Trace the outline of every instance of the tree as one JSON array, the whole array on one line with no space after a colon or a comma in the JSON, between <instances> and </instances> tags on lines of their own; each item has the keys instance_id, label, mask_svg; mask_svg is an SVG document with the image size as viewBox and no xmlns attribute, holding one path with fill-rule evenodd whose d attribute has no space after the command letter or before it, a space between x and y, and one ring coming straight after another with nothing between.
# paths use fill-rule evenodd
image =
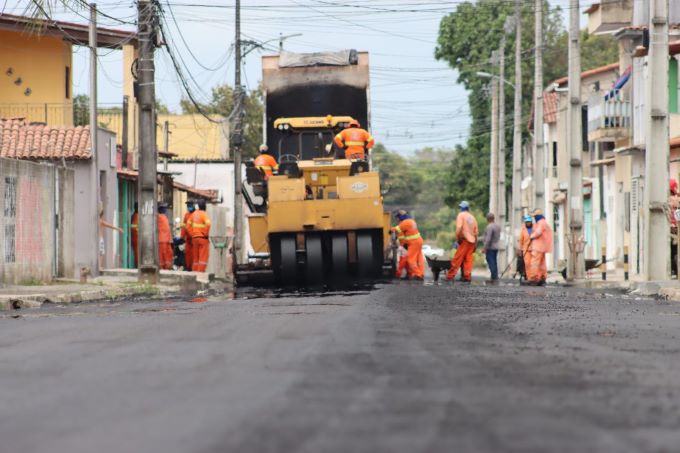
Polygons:
<instances>
[{"instance_id":1,"label":"tree","mask_svg":"<svg viewBox=\"0 0 680 453\"><path fill-rule=\"evenodd\" d=\"M417 195L421 190L421 185L422 181L419 175L415 174L411 169L407 160L399 154L389 151L380 143L375 146L371 152L372 160L374 165L378 170L381 180L382 188L387 191L384 197L384 202L387 209L394 209L398 208L411 209L416 203Z\"/></svg>"},{"instance_id":2,"label":"tree","mask_svg":"<svg viewBox=\"0 0 680 453\"><path fill-rule=\"evenodd\" d=\"M487 93L488 81L476 76L477 71L495 72L490 63L491 51L499 47L506 17L515 13L512 2L500 2L493 0L481 0L476 3L466 2L459 5L456 11L444 17L441 21L435 57L448 62L450 66L458 71L458 81L470 91L468 99L472 121L467 143L457 147L449 168L447 183L447 203L452 207L465 198L480 210L488 207L490 136L490 98ZM544 14L544 80L548 83L567 74L568 64L568 34L561 21L559 8L550 9L548 3L544 1L544 9L551 12ZM522 91L523 96L522 103L523 121L525 125L532 112L534 60L531 46L534 41L534 12L532 3L523 2L522 17L523 32ZM617 61L618 51L616 42L611 36L591 36L582 32L582 68L586 70ZM512 113L514 92L505 89L506 101L506 150L512 150ZM507 37L506 55L511 56L506 65L506 79L514 81L513 51L515 46L513 33ZM509 176L512 159L505 159ZM509 193L512 185L507 183L506 187ZM524 139L528 139L526 130Z\"/></svg>"},{"instance_id":3,"label":"tree","mask_svg":"<svg viewBox=\"0 0 680 453\"><path fill-rule=\"evenodd\" d=\"M262 89L259 87L246 93L244 105L245 115L243 122L244 130L244 143L242 149L244 157L256 157L262 140L263 103L262 96ZM199 104L201 111L207 114L217 114L227 118L231 116L234 107L233 98L234 89L230 86L225 84L213 87L211 100L206 104ZM180 103L183 113L198 113L199 109L189 99L182 99Z\"/></svg>"}]
</instances>

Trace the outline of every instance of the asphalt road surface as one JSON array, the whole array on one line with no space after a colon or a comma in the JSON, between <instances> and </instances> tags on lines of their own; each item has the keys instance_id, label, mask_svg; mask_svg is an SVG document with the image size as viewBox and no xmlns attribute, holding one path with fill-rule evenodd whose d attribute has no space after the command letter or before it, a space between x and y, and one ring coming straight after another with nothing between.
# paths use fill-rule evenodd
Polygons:
<instances>
[{"instance_id":1,"label":"asphalt road surface","mask_svg":"<svg viewBox=\"0 0 680 453\"><path fill-rule=\"evenodd\" d=\"M554 287L536 289L512 286L425 286L405 283L379 285L376 289L333 294L279 297L249 293L249 299L221 297L206 299L71 305L0 314L0 449L1 453L160 452L166 453L257 452L617 452L680 452L680 304Z\"/></svg>"}]
</instances>

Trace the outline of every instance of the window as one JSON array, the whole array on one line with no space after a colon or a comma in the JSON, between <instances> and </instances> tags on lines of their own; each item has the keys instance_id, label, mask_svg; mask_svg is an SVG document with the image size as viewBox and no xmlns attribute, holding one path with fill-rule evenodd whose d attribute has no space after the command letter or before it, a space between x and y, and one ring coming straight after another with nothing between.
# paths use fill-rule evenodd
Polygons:
<instances>
[{"instance_id":1,"label":"window","mask_svg":"<svg viewBox=\"0 0 680 453\"><path fill-rule=\"evenodd\" d=\"M66 99L70 99L71 91L71 86L70 67L66 66L65 69L65 97Z\"/></svg>"}]
</instances>

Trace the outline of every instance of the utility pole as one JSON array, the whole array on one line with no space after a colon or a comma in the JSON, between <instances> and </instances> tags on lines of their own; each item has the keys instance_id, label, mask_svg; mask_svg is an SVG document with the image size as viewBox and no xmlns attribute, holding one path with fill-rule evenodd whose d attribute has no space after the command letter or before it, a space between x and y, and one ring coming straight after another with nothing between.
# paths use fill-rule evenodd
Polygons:
<instances>
[{"instance_id":1,"label":"utility pole","mask_svg":"<svg viewBox=\"0 0 680 453\"><path fill-rule=\"evenodd\" d=\"M508 23L506 20L505 28L501 40L499 52L499 80L498 85L499 89L498 104L498 193L497 197L498 209L497 216L502 231L504 231L506 216L505 185L506 174L505 169L506 164L505 145L506 140L505 127L505 59L506 34L505 30L507 30Z\"/></svg>"},{"instance_id":2,"label":"utility pole","mask_svg":"<svg viewBox=\"0 0 680 453\"><path fill-rule=\"evenodd\" d=\"M489 209L489 212L497 213L498 209L498 140L499 136L498 131L498 79L494 77L490 80L491 88L491 138L490 161ZM494 55L497 53L494 50Z\"/></svg>"},{"instance_id":3,"label":"utility pole","mask_svg":"<svg viewBox=\"0 0 680 453\"><path fill-rule=\"evenodd\" d=\"M234 95L234 129L232 133L232 147L234 151L234 181L235 185L233 234L234 234L232 263L234 267L234 272L239 262L243 247L242 240L243 210L242 193L241 166L242 160L241 147L243 143L242 126L243 98L241 86L241 57L240 20L240 0L235 0L235 72Z\"/></svg>"},{"instance_id":4,"label":"utility pole","mask_svg":"<svg viewBox=\"0 0 680 453\"><path fill-rule=\"evenodd\" d=\"M534 125L534 156L533 160L534 204L534 208L545 209L544 186L545 182L544 165L543 108L543 32L543 0L535 0L535 75L534 80L535 84L534 88L535 92Z\"/></svg>"},{"instance_id":5,"label":"utility pole","mask_svg":"<svg viewBox=\"0 0 680 453\"><path fill-rule=\"evenodd\" d=\"M100 247L99 240L99 226L100 222L99 213L100 197L97 140L97 45L97 11L95 3L90 3L90 10L89 40L90 54L90 84L89 117L92 162L90 168L90 186L92 215L91 220L93 226L93 235L91 238L92 253L94 254L94 269L90 269L95 275L99 275L99 262L100 264L99 251Z\"/></svg>"},{"instance_id":6,"label":"utility pole","mask_svg":"<svg viewBox=\"0 0 680 453\"><path fill-rule=\"evenodd\" d=\"M139 215L139 282L157 283L159 275L159 260L157 234L157 201L156 197L157 181L157 158L155 116L155 68L154 61L156 26L156 7L152 0L138 0L138 37L139 49L138 72L138 98L140 110L139 121L139 177L138 181Z\"/></svg>"},{"instance_id":7,"label":"utility pole","mask_svg":"<svg viewBox=\"0 0 680 453\"><path fill-rule=\"evenodd\" d=\"M669 0L649 0L649 26L648 76L646 86L646 101L649 105L646 115L645 183L643 201L644 235L643 255L644 259L644 275L646 280L664 280L669 278L669 263L670 259L669 240L669 227L666 211L668 204L669 170L668 68L668 53L669 31L668 25Z\"/></svg>"},{"instance_id":8,"label":"utility pole","mask_svg":"<svg viewBox=\"0 0 680 453\"><path fill-rule=\"evenodd\" d=\"M579 0L570 0L570 14L568 65L568 103L567 146L570 156L569 177L566 207L569 230L569 236L567 242L569 246L569 252L567 256L567 280L571 281L583 279L585 275L585 263L583 253L583 200L582 189L583 185L582 174L582 122L581 99L581 66L580 43Z\"/></svg>"},{"instance_id":9,"label":"utility pole","mask_svg":"<svg viewBox=\"0 0 680 453\"><path fill-rule=\"evenodd\" d=\"M522 131L521 127L522 115L522 80L521 57L521 0L515 0L515 71L513 137L513 164L512 187L512 218L511 220L513 239L519 236L519 230L521 223L521 190L520 186L522 177Z\"/></svg>"}]
</instances>

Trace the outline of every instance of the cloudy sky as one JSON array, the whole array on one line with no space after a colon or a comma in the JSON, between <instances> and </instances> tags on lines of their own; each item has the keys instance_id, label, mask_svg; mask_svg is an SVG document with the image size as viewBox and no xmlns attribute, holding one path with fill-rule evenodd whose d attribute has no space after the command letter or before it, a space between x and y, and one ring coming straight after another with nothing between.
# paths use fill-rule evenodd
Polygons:
<instances>
[{"instance_id":1,"label":"cloudy sky","mask_svg":"<svg viewBox=\"0 0 680 453\"><path fill-rule=\"evenodd\" d=\"M465 141L469 125L466 91L455 83L456 73L433 57L439 23L442 17L455 9L461 1L412 0L242 0L242 38L265 43L265 50L252 51L245 60L244 82L249 87L256 87L261 77L260 55L276 52L279 35L303 34L284 41L285 50L307 52L353 48L370 52L371 71L372 131L377 140L392 149L406 154L424 146L449 147ZM200 101L208 101L211 87L224 83L234 84L234 64L232 47L234 35L234 0L161 0L171 47L183 66L183 72L188 76L193 94ZM98 98L101 104L120 104L122 97L122 73L121 52L101 50ZM185 95L166 51L160 48L157 53L157 97L173 110L179 111L179 101ZM130 23L136 19L136 7L131 0L102 0L96 3L103 13ZM76 48L74 59L74 92L88 93L87 48ZM54 18L85 23L88 13L82 7L71 10L57 9L53 11ZM6 13L21 14L28 0L0 0ZM119 22L103 16L99 18L101 26L133 30L134 25ZM550 2L565 7L566 0Z\"/></svg>"}]
</instances>

